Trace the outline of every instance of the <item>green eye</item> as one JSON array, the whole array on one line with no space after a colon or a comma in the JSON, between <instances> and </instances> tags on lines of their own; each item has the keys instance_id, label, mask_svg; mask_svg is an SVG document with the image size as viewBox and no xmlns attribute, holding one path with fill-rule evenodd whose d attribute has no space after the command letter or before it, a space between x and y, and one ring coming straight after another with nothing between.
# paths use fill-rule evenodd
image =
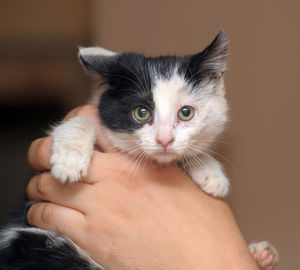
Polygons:
<instances>
[{"instance_id":1,"label":"green eye","mask_svg":"<svg viewBox=\"0 0 300 270\"><path fill-rule=\"evenodd\" d=\"M185 106L181 108L178 112L178 118L183 121L187 121L191 120L194 116L195 112L193 107L189 106Z\"/></svg>"},{"instance_id":2,"label":"green eye","mask_svg":"<svg viewBox=\"0 0 300 270\"><path fill-rule=\"evenodd\" d=\"M151 115L150 111L146 108L141 106L136 107L133 111L133 115L135 119L141 122L146 122L150 120L151 119Z\"/></svg>"}]
</instances>

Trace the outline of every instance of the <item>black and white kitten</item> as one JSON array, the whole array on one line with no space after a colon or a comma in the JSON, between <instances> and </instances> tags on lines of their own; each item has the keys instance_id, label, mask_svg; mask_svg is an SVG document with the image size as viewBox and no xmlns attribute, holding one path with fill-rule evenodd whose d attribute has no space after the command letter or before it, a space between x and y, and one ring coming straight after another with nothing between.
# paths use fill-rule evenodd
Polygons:
<instances>
[{"instance_id":1,"label":"black and white kitten","mask_svg":"<svg viewBox=\"0 0 300 270\"><path fill-rule=\"evenodd\" d=\"M99 47L81 48L79 54L80 60L85 69L99 75L102 81L100 90L95 101L99 106L99 113L105 134L116 148L132 156L149 158L163 164L177 161L200 188L212 196L223 197L229 192L229 182L218 162L205 151L222 131L227 120L227 111L228 107L225 95L223 74L226 67L227 46L228 42L225 34L221 31L209 46L200 53L183 57L167 56L149 58L133 53L115 53ZM13 270L42 269L104 269L95 262L82 250L70 240L58 234L28 226L26 222L26 208L20 218L2 231L0 242L0 269ZM52 166L51 173L61 183L75 183L87 174L96 137L96 132L92 124L85 118L74 117L53 129L53 147L50 162ZM267 242L251 244L250 249L255 254L263 270L275 264L278 259L278 252ZM262 255L266 249L273 258L271 264L265 265L269 256L261 260Z\"/></svg>"}]
</instances>

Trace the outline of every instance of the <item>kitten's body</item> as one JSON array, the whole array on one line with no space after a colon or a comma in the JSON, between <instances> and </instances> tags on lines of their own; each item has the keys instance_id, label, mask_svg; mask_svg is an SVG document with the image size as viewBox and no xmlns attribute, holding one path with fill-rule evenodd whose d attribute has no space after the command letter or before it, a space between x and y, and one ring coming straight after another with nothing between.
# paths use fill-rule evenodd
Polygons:
<instances>
[{"instance_id":1,"label":"kitten's body","mask_svg":"<svg viewBox=\"0 0 300 270\"><path fill-rule=\"evenodd\" d=\"M207 153L208 147L222 131L227 120L227 103L225 97L223 74L226 65L227 41L225 34L221 31L213 42L201 53L183 57L168 56L155 58L147 58L141 55L128 53L118 54L99 48L88 48L80 50L80 59L85 68L101 76L103 90L98 101L101 121L104 126L105 134L116 148L136 158L148 158L164 164L176 161L183 167L194 181L207 193L221 198L228 193L229 182L223 172L221 165ZM2 237L0 241L0 269L20 270L27 269L102 269L92 260L78 247L70 240L54 233L27 226L26 222L18 222L2 232ZM52 166L51 173L62 183L79 181L87 173L94 144L97 135L93 126L86 118L75 117L55 128L52 133L53 137L53 150L50 162ZM267 246L270 252L275 252L271 247ZM48 254L48 257L40 254Z\"/></svg>"}]
</instances>

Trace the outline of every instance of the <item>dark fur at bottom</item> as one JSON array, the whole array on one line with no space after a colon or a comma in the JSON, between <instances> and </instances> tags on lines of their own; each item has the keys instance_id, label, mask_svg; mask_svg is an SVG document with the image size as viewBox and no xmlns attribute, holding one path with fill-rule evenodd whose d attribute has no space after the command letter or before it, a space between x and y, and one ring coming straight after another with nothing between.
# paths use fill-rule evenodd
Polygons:
<instances>
[{"instance_id":1,"label":"dark fur at bottom","mask_svg":"<svg viewBox=\"0 0 300 270\"><path fill-rule=\"evenodd\" d=\"M0 269L3 270L83 270L99 270L103 268L98 267L87 260L78 251L70 240L52 232L40 231L41 233L36 232L26 223L26 213L30 203L25 203L23 207L20 208L11 223L7 227L3 229L0 235ZM14 236L10 240L9 235Z\"/></svg>"}]
</instances>

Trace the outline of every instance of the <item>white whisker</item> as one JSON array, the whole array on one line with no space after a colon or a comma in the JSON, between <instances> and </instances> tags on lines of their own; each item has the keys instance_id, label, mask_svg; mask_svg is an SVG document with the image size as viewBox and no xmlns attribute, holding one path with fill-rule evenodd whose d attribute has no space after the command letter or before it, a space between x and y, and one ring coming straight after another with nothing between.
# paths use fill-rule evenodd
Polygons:
<instances>
[{"instance_id":1,"label":"white whisker","mask_svg":"<svg viewBox=\"0 0 300 270\"><path fill-rule=\"evenodd\" d=\"M233 164L226 158L220 154L210 149L201 147L200 146L192 145L193 146L189 146L191 147L196 151L200 152L199 153L207 156L209 157L211 156L204 151L206 151L210 153L214 154L222 158L232 169L237 177L238 178L239 176L237 171Z\"/></svg>"}]
</instances>

